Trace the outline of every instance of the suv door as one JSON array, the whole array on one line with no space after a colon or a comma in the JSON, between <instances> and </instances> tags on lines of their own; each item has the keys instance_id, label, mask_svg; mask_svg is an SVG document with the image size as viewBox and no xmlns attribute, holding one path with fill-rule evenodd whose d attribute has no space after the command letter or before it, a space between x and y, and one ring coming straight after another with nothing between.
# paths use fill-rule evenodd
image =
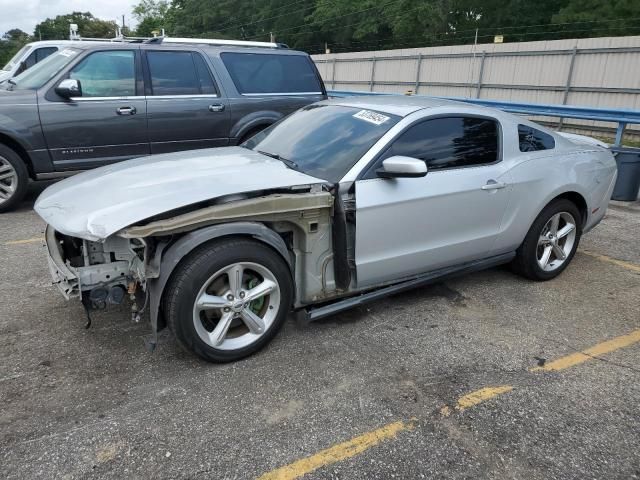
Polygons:
<instances>
[{"instance_id":1,"label":"suv door","mask_svg":"<svg viewBox=\"0 0 640 480\"><path fill-rule=\"evenodd\" d=\"M145 50L145 71L149 137L152 153L163 153L182 150L223 146L227 145L229 140L229 112L227 101L222 98L209 68L202 54L196 51L174 50Z\"/></svg>"},{"instance_id":2,"label":"suv door","mask_svg":"<svg viewBox=\"0 0 640 480\"><path fill-rule=\"evenodd\" d=\"M105 163L123 160L150 153L147 135L146 114L146 103L141 91L142 86L137 49L125 49L92 51L75 63L58 81L68 78L80 80L82 95L68 100L56 95L54 87L38 100L42 127L54 165L57 170L90 168Z\"/></svg>"},{"instance_id":3,"label":"suv door","mask_svg":"<svg viewBox=\"0 0 640 480\"><path fill-rule=\"evenodd\" d=\"M509 194L507 169L501 159L500 130L498 122L490 118L457 116L431 119L412 125L400 135L356 184L356 261L358 286L375 284L459 264L489 256L505 213ZM385 179L376 177L375 172L384 159L396 154L422 159L427 163L428 171L426 177Z\"/></svg>"}]
</instances>

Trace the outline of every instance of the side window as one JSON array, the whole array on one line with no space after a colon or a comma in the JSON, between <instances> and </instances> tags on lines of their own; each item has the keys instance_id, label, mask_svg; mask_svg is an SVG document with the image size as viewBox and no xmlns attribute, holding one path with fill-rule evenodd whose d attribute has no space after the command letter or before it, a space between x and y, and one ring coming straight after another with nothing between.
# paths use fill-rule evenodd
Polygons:
<instances>
[{"instance_id":1,"label":"side window","mask_svg":"<svg viewBox=\"0 0 640 480\"><path fill-rule=\"evenodd\" d=\"M462 167L493 163L499 159L499 136L497 122L493 120L473 117L447 117L424 121L411 127L395 140L382 158L386 158L396 155L407 156L424 160L427 164L428 168L434 170L447 168Z\"/></svg>"},{"instance_id":2,"label":"side window","mask_svg":"<svg viewBox=\"0 0 640 480\"><path fill-rule=\"evenodd\" d=\"M528 152L552 149L555 148L555 139L550 135L534 128L523 125L518 125L519 146L520 152Z\"/></svg>"},{"instance_id":3,"label":"side window","mask_svg":"<svg viewBox=\"0 0 640 480\"><path fill-rule=\"evenodd\" d=\"M25 66L24 69L27 69L31 67L37 63L37 50L34 50L24 61Z\"/></svg>"},{"instance_id":4,"label":"side window","mask_svg":"<svg viewBox=\"0 0 640 480\"><path fill-rule=\"evenodd\" d=\"M56 47L41 47L43 48L38 48L35 53L36 53L36 63L37 63L48 57L50 55L56 52L59 49Z\"/></svg>"},{"instance_id":5,"label":"side window","mask_svg":"<svg viewBox=\"0 0 640 480\"><path fill-rule=\"evenodd\" d=\"M203 93L210 93L213 86L213 82L210 75L208 79L200 76L195 57L200 57L186 51L147 51L147 56L151 80L152 95L197 95ZM207 65L202 65L206 71L208 73Z\"/></svg>"},{"instance_id":6,"label":"side window","mask_svg":"<svg viewBox=\"0 0 640 480\"><path fill-rule=\"evenodd\" d=\"M322 89L315 71L308 57L300 55L264 54L240 53L225 52L221 54L222 60L230 74L236 87L241 94L306 93L320 93Z\"/></svg>"},{"instance_id":7,"label":"side window","mask_svg":"<svg viewBox=\"0 0 640 480\"><path fill-rule=\"evenodd\" d=\"M92 53L72 69L70 73L70 78L79 80L81 84L83 97L109 97L132 96L136 94L134 52L127 50L116 50L112 51L103 51Z\"/></svg>"},{"instance_id":8,"label":"side window","mask_svg":"<svg viewBox=\"0 0 640 480\"><path fill-rule=\"evenodd\" d=\"M206 94L218 94L210 71L204 60L200 54L193 53L193 59L195 63L199 80L200 82L201 93Z\"/></svg>"}]
</instances>

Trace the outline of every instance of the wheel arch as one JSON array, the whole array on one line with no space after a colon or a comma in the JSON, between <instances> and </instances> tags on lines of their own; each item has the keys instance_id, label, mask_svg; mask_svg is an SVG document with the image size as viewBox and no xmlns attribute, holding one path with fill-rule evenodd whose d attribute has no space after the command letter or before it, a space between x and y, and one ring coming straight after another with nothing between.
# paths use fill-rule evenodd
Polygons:
<instances>
[{"instance_id":1,"label":"wheel arch","mask_svg":"<svg viewBox=\"0 0 640 480\"><path fill-rule=\"evenodd\" d=\"M10 136L5 133L0 132L0 144L4 145L12 150L21 158L25 165L29 174L29 178L35 179L35 174L31 160L28 154L26 149L17 141Z\"/></svg>"},{"instance_id":2,"label":"wheel arch","mask_svg":"<svg viewBox=\"0 0 640 480\"><path fill-rule=\"evenodd\" d=\"M553 202L560 199L566 199L574 203L580 212L581 216L581 227L584 227L588 219L588 207L587 202L583 195L582 195L576 191L568 191L558 195L549 201L543 208L544 209L548 205Z\"/></svg>"},{"instance_id":3,"label":"wheel arch","mask_svg":"<svg viewBox=\"0 0 640 480\"><path fill-rule=\"evenodd\" d=\"M266 128L284 117L282 113L275 111L258 111L247 115L238 120L232 127L229 136L237 142L245 135L251 131L260 128Z\"/></svg>"},{"instance_id":4,"label":"wheel arch","mask_svg":"<svg viewBox=\"0 0 640 480\"><path fill-rule=\"evenodd\" d=\"M268 246L285 261L294 279L293 263L286 245L281 236L261 223L249 222L238 222L207 227L187 233L167 248L155 253L163 257L156 262L160 265L160 273L158 278L150 279L148 283L149 293L149 308L152 330L154 334L166 327L166 321L160 314L161 303L166 288L176 268L186 256L190 254L193 250L209 242L223 238L237 237L252 238Z\"/></svg>"}]
</instances>

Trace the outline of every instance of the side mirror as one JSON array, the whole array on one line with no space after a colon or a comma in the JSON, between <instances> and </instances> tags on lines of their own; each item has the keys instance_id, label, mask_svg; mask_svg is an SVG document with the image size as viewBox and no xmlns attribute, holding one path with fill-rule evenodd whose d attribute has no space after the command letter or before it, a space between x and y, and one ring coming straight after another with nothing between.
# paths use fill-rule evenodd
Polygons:
<instances>
[{"instance_id":1,"label":"side mirror","mask_svg":"<svg viewBox=\"0 0 640 480\"><path fill-rule=\"evenodd\" d=\"M80 81L75 79L65 79L55 88L55 92L60 96L66 99L70 99L73 97L82 97L82 90Z\"/></svg>"},{"instance_id":2,"label":"side mirror","mask_svg":"<svg viewBox=\"0 0 640 480\"><path fill-rule=\"evenodd\" d=\"M425 162L415 158L403 156L393 156L382 161L382 167L376 171L377 176L383 178L424 177L427 173L427 167Z\"/></svg>"}]
</instances>

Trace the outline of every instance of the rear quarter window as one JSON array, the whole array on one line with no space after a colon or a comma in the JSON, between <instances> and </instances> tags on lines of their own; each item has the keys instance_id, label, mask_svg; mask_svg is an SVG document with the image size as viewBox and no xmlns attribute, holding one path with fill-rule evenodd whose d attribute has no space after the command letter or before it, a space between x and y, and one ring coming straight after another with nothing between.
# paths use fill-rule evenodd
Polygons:
<instances>
[{"instance_id":1,"label":"rear quarter window","mask_svg":"<svg viewBox=\"0 0 640 480\"><path fill-rule=\"evenodd\" d=\"M246 94L321 93L322 89L318 78L309 58L303 55L286 55L225 52L221 54L221 58L240 94Z\"/></svg>"},{"instance_id":2,"label":"rear quarter window","mask_svg":"<svg viewBox=\"0 0 640 480\"><path fill-rule=\"evenodd\" d=\"M520 152L529 152L547 150L555 148L555 139L550 135L534 128L520 124L518 126L519 146Z\"/></svg>"}]
</instances>

